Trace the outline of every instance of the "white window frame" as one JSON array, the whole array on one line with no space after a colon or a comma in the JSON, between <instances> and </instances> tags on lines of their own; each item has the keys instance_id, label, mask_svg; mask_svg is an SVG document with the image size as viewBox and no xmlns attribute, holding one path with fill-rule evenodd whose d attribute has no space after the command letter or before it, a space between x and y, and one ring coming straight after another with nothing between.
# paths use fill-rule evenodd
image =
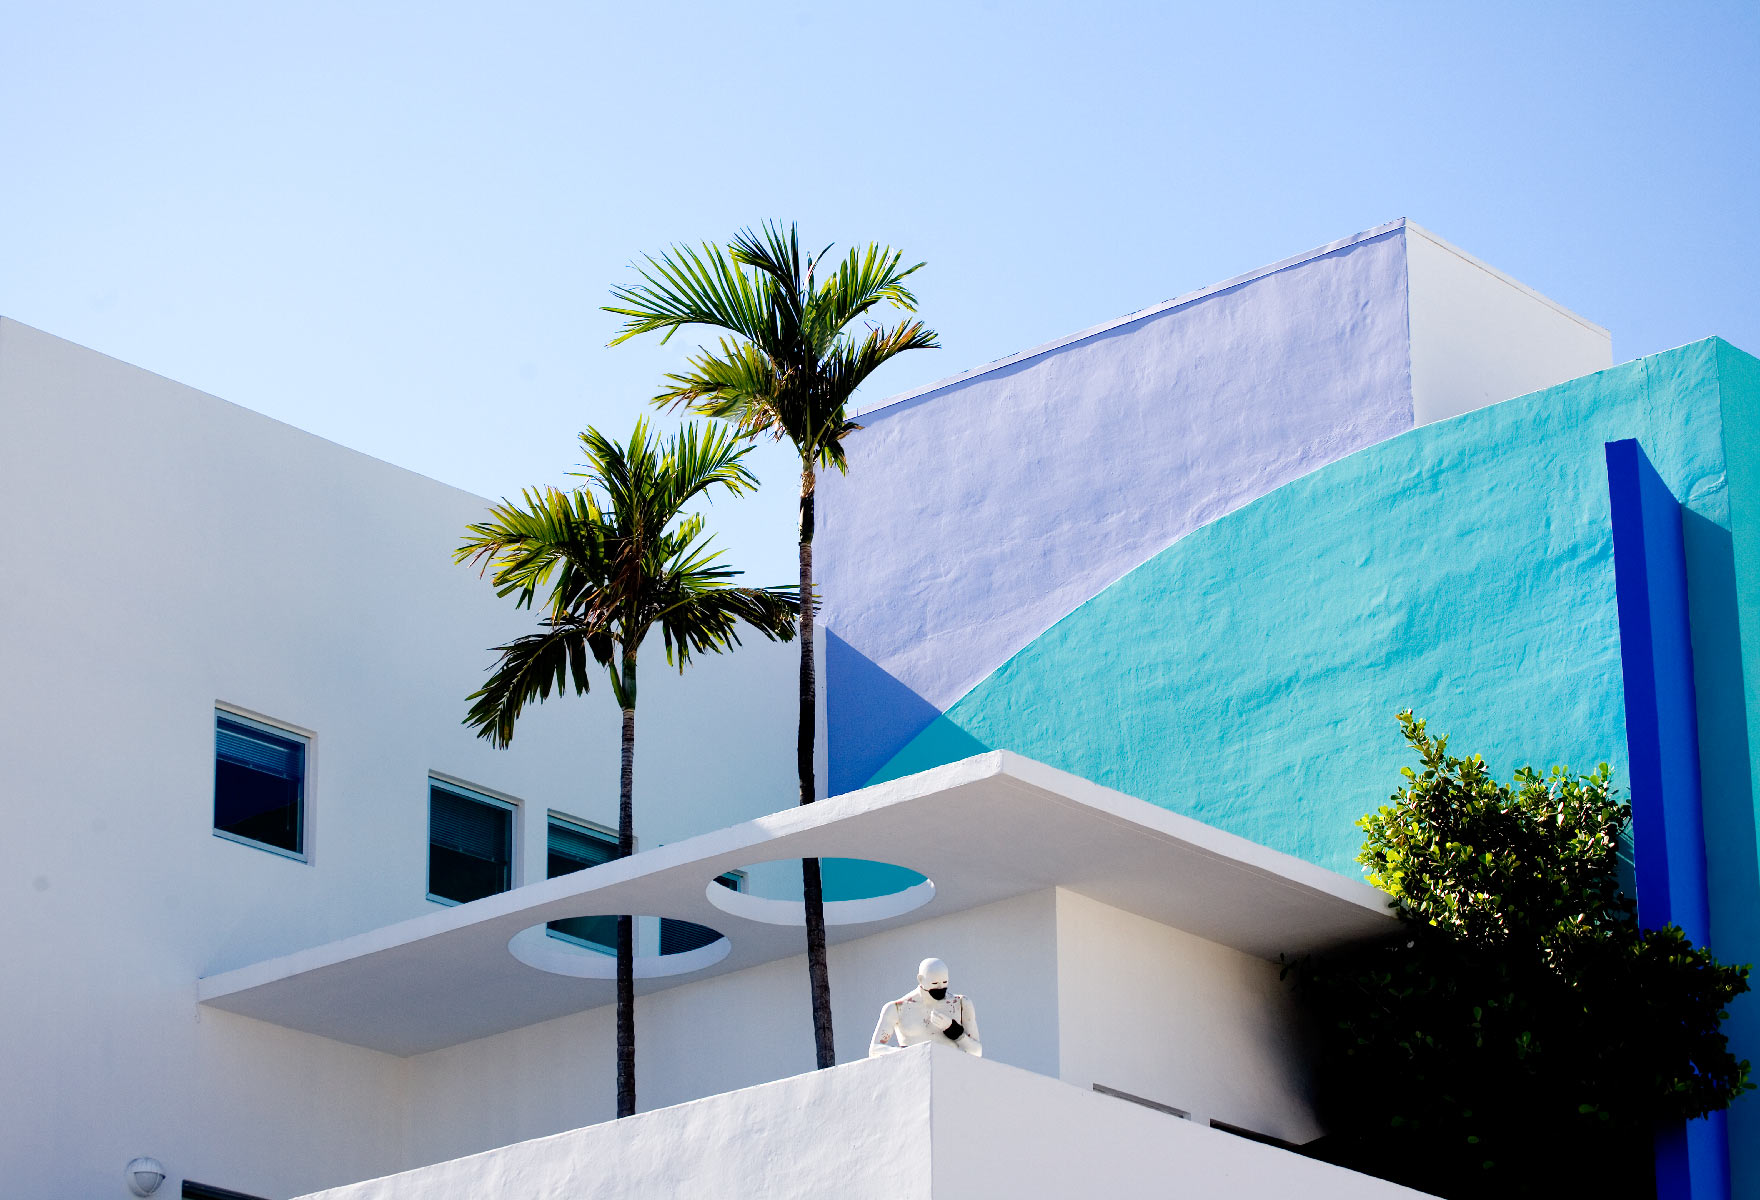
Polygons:
<instances>
[{"instance_id":1,"label":"white window frame","mask_svg":"<svg viewBox=\"0 0 1760 1200\"><path fill-rule=\"evenodd\" d=\"M313 856L314 834L312 782L315 773L315 735L310 731L217 701L214 706L209 728L211 771L208 808L210 830L216 838L310 866ZM293 851L220 829L214 824L213 795L217 789L219 757L217 745L218 721L222 716L229 720L274 736L300 742L303 748L299 801L300 851Z\"/></svg>"},{"instance_id":2,"label":"white window frame","mask_svg":"<svg viewBox=\"0 0 1760 1200\"><path fill-rule=\"evenodd\" d=\"M574 827L582 832L607 838L615 850L619 840L617 831L597 822L587 820L551 809L547 815L545 828L546 878L560 878L548 876L547 868L550 825L557 824ZM609 947L550 928L546 921L545 936L593 953L615 955L615 947ZM638 844L632 838L632 855Z\"/></svg>"},{"instance_id":3,"label":"white window frame","mask_svg":"<svg viewBox=\"0 0 1760 1200\"><path fill-rule=\"evenodd\" d=\"M454 907L467 902L440 896L427 890L431 880L430 858L432 849L432 791L436 786L467 799L510 811L508 885L505 891L491 894L503 894L520 886L521 803L516 799L435 771L429 771L423 797L427 838L424 844L424 890L426 900L445 906Z\"/></svg>"}]
</instances>

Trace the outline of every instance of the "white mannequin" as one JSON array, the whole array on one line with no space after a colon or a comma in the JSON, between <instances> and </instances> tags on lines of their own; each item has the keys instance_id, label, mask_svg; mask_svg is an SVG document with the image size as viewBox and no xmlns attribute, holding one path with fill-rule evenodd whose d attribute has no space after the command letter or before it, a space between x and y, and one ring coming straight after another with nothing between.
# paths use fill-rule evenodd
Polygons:
<instances>
[{"instance_id":1,"label":"white mannequin","mask_svg":"<svg viewBox=\"0 0 1760 1200\"><path fill-rule=\"evenodd\" d=\"M949 976L947 965L937 958L924 959L918 968L918 987L901 998L887 1003L883 1008L871 1042L869 1057L875 1057L913 1045L931 1041L950 1043L976 1057L982 1057L975 1007L969 998L947 992Z\"/></svg>"}]
</instances>

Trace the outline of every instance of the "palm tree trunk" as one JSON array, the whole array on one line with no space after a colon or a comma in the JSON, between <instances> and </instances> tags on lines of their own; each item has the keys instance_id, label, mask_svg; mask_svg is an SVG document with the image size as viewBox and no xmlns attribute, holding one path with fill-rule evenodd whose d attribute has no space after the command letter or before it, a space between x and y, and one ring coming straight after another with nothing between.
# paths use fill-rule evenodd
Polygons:
<instances>
[{"instance_id":1,"label":"palm tree trunk","mask_svg":"<svg viewBox=\"0 0 1760 1200\"><path fill-rule=\"evenodd\" d=\"M811 459L803 461L800 504L799 581L800 610L799 631L801 652L797 754L800 805L815 802L816 680L814 653L814 629L816 601L813 590L812 547L814 528L815 474ZM821 867L818 858L802 859L807 952L817 1067L822 1069L835 1065Z\"/></svg>"},{"instance_id":2,"label":"palm tree trunk","mask_svg":"<svg viewBox=\"0 0 1760 1200\"><path fill-rule=\"evenodd\" d=\"M633 980L634 936L633 915L625 914L617 917L616 1009L617 1117L635 1114L635 1038ZM618 857L628 857L633 851L633 761L635 718L633 681L635 664L633 652L624 657L625 691L630 706L622 709L621 761Z\"/></svg>"}]
</instances>

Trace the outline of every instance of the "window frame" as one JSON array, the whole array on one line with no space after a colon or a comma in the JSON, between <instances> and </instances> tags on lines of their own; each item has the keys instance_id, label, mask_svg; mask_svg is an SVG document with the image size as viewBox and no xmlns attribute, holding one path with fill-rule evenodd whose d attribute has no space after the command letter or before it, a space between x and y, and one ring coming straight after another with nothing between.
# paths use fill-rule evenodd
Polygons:
<instances>
[{"instance_id":1,"label":"window frame","mask_svg":"<svg viewBox=\"0 0 1760 1200\"><path fill-rule=\"evenodd\" d=\"M545 828L546 878L560 878L565 876L549 876L548 870L550 827L558 824L572 827L579 832L608 840L615 854L619 839L618 833L607 826L554 810L548 810ZM566 944L594 953L616 955L616 945L606 946L551 927L551 923L545 922L545 934ZM636 845L632 839L632 855Z\"/></svg>"},{"instance_id":2,"label":"window frame","mask_svg":"<svg viewBox=\"0 0 1760 1200\"><path fill-rule=\"evenodd\" d=\"M426 836L425 843L427 858L424 867L424 891L426 900L448 907L455 907L472 901L461 901L432 893L433 802L431 793L437 787L467 800L483 803L509 812L508 835L508 884L502 891L487 894L497 896L521 886L521 803L516 799L438 772L429 771L424 792Z\"/></svg>"},{"instance_id":3,"label":"window frame","mask_svg":"<svg viewBox=\"0 0 1760 1200\"><path fill-rule=\"evenodd\" d=\"M313 860L312 780L314 775L316 737L311 731L283 722L272 720L259 714L217 701L214 705L210 726L211 768L209 813L211 833L217 838L309 866ZM217 738L219 722L223 719L277 737L300 743L302 749L297 821L299 850L295 851L221 829L215 824L214 795L218 789L219 757Z\"/></svg>"}]
</instances>

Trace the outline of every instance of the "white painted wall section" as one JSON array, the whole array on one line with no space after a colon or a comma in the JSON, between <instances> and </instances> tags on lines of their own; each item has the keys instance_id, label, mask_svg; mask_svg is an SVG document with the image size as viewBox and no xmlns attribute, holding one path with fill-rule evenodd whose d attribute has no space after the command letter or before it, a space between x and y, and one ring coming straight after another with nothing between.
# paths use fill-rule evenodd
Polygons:
<instances>
[{"instance_id":1,"label":"white painted wall section","mask_svg":"<svg viewBox=\"0 0 1760 1200\"><path fill-rule=\"evenodd\" d=\"M1060 889L1057 894L1060 1079L1084 1088L1099 1084L1188 1112L1201 1123L1213 1118L1300 1145L1324 1132L1314 1114L1299 1015L1275 964Z\"/></svg>"},{"instance_id":2,"label":"white painted wall section","mask_svg":"<svg viewBox=\"0 0 1760 1200\"><path fill-rule=\"evenodd\" d=\"M844 1200L909 1200L930 1195L931 1056L902 1054L827 1071L813 1071L774 1083L517 1144L375 1180L312 1194L304 1200L556 1200L566 1197L617 1200L721 1196L840 1198Z\"/></svg>"},{"instance_id":3,"label":"white painted wall section","mask_svg":"<svg viewBox=\"0 0 1760 1200\"><path fill-rule=\"evenodd\" d=\"M748 1195L774 1200L925 1200L930 1197L1066 1200L1083 1197L1261 1200L1393 1200L1421 1193L1011 1067L931 1045L496 1150L309 1196L305 1200L548 1200L565 1196L609 1200L648 1200L657 1196Z\"/></svg>"},{"instance_id":4,"label":"white painted wall section","mask_svg":"<svg viewBox=\"0 0 1760 1200\"><path fill-rule=\"evenodd\" d=\"M950 962L955 990L971 994L981 1006L987 1056L1050 1076L1058 1071L1055 892L1047 890L830 947L830 964L838 1061L863 1060L881 1004L913 988L917 964L933 954ZM417 1120L411 1123L408 1164L428 1163L609 1119L614 1115L613 1008L603 1007L406 1059ZM763 1083L813 1069L805 955L643 996L637 1003L637 1096L643 1112Z\"/></svg>"},{"instance_id":5,"label":"white painted wall section","mask_svg":"<svg viewBox=\"0 0 1760 1200\"><path fill-rule=\"evenodd\" d=\"M546 703L523 720L512 750L500 753L459 724L494 646L531 624L449 553L486 501L9 320L0 320L0 494L18 549L0 591L0 805L10 831L0 850L1 943L8 975L0 985L0 1155L8 1196L122 1198L121 1164L148 1153L184 1177L272 1197L406 1167L406 1061L196 1005L197 978L435 910L426 897L428 772L437 771L519 800L517 878L543 879L546 812L616 822L618 718L607 692ZM705 656L683 681L655 658L643 675L636 772L637 833L648 847L778 809L793 796L793 704L797 650L751 638L735 656ZM310 732L307 863L219 838L212 833L215 703L227 703ZM609 1093L608 1075L581 1079L581 1089Z\"/></svg>"},{"instance_id":6,"label":"white painted wall section","mask_svg":"<svg viewBox=\"0 0 1760 1200\"><path fill-rule=\"evenodd\" d=\"M1612 366L1611 334L1408 220L1405 225L1409 296L1411 379L1414 426L1435 422Z\"/></svg>"}]
</instances>

